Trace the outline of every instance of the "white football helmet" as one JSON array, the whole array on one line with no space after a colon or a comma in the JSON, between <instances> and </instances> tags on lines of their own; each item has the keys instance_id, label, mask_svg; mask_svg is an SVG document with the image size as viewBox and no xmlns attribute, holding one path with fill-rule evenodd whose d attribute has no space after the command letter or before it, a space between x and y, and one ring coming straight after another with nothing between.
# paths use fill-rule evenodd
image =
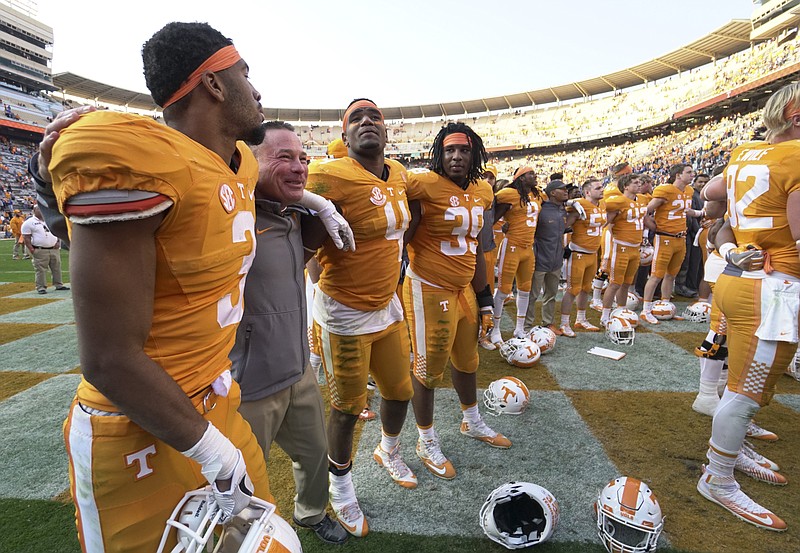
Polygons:
<instances>
[{"instance_id":1,"label":"white football helmet","mask_svg":"<svg viewBox=\"0 0 800 553\"><path fill-rule=\"evenodd\" d=\"M530 399L530 393L525 383L513 376L509 376L493 381L484 392L484 404L490 413L494 415L506 414L517 415L522 414L528 406Z\"/></svg>"},{"instance_id":2,"label":"white football helmet","mask_svg":"<svg viewBox=\"0 0 800 553\"><path fill-rule=\"evenodd\" d=\"M619 477L610 482L600 493L595 505L598 533L601 541L609 553L648 553L656 550L658 538L663 528L663 516L657 500L647 485L637 479L629 477Z\"/></svg>"},{"instance_id":3,"label":"white football helmet","mask_svg":"<svg viewBox=\"0 0 800 553\"><path fill-rule=\"evenodd\" d=\"M559 508L558 503L552 494L544 488L535 484L524 482L509 482L495 489L487 498L480 511L479 520L482 529L489 538L509 549L519 549L542 543L553 535L559 519Z\"/></svg>"},{"instance_id":4,"label":"white football helmet","mask_svg":"<svg viewBox=\"0 0 800 553\"><path fill-rule=\"evenodd\" d=\"M628 292L627 297L626 305L625 307L631 311L635 311L639 307L640 303L640 298L633 292Z\"/></svg>"},{"instance_id":5,"label":"white football helmet","mask_svg":"<svg viewBox=\"0 0 800 553\"><path fill-rule=\"evenodd\" d=\"M530 368L539 360L541 353L540 349L537 343L525 338L512 338L505 342L500 347L500 355L510 364L522 368Z\"/></svg>"},{"instance_id":6,"label":"white football helmet","mask_svg":"<svg viewBox=\"0 0 800 553\"><path fill-rule=\"evenodd\" d=\"M634 343L635 335L635 329L627 319L619 317L611 317L606 326L606 332L609 338L614 344L625 345L631 345Z\"/></svg>"},{"instance_id":7,"label":"white football helmet","mask_svg":"<svg viewBox=\"0 0 800 553\"><path fill-rule=\"evenodd\" d=\"M700 323L706 323L710 321L711 306L710 302L698 301L686 307L683 313L683 317L687 320Z\"/></svg>"},{"instance_id":8,"label":"white football helmet","mask_svg":"<svg viewBox=\"0 0 800 553\"><path fill-rule=\"evenodd\" d=\"M651 264L653 260L654 254L654 247L648 244L640 246L640 266L646 266Z\"/></svg>"},{"instance_id":9,"label":"white football helmet","mask_svg":"<svg viewBox=\"0 0 800 553\"><path fill-rule=\"evenodd\" d=\"M785 371L788 375L797 380L800 381L800 349L799 347L790 363Z\"/></svg>"},{"instance_id":10,"label":"white football helmet","mask_svg":"<svg viewBox=\"0 0 800 553\"><path fill-rule=\"evenodd\" d=\"M538 345L542 355L549 353L555 347L556 341L556 336L554 332L548 328L540 326L534 326L527 336L528 339L534 342Z\"/></svg>"},{"instance_id":11,"label":"white football helmet","mask_svg":"<svg viewBox=\"0 0 800 553\"><path fill-rule=\"evenodd\" d=\"M672 302L664 300L658 300L653 303L651 312L654 317L659 320L670 320L676 315L676 307Z\"/></svg>"},{"instance_id":12,"label":"white football helmet","mask_svg":"<svg viewBox=\"0 0 800 553\"><path fill-rule=\"evenodd\" d=\"M634 312L628 308L624 307L619 307L612 310L610 314L610 318L618 317L626 319L635 329L639 325L639 316Z\"/></svg>"},{"instance_id":13,"label":"white football helmet","mask_svg":"<svg viewBox=\"0 0 800 553\"><path fill-rule=\"evenodd\" d=\"M222 512L216 505L210 486L186 493L167 521L157 553L163 553L168 545L178 540L169 553L200 553L205 550L244 553L255 553L265 551L286 551L290 553L302 553L302 547L295 532L288 523L275 513L275 506L256 497L252 497L249 505L237 515L222 523ZM221 532L215 534L218 524L222 527Z\"/></svg>"}]
</instances>

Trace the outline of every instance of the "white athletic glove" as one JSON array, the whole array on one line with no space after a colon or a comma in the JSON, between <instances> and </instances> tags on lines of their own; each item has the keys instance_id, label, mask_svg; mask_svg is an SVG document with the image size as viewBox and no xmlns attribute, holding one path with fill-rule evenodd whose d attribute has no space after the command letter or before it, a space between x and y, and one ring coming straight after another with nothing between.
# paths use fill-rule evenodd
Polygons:
<instances>
[{"instance_id":1,"label":"white athletic glove","mask_svg":"<svg viewBox=\"0 0 800 553\"><path fill-rule=\"evenodd\" d=\"M223 514L225 520L237 514L248 505L253 494L254 487L247 473L242 454L210 421L202 437L194 446L181 453L201 465L201 472L212 486L214 497ZM224 491L220 490L219 485L224 481L228 481L229 487Z\"/></svg>"},{"instance_id":2,"label":"white athletic glove","mask_svg":"<svg viewBox=\"0 0 800 553\"><path fill-rule=\"evenodd\" d=\"M345 218L337 211L334 205L331 201L327 201L327 205L321 210L317 212L317 215L325 226L327 231L337 248L346 251L355 251L356 247L353 232Z\"/></svg>"},{"instance_id":3,"label":"white athletic glove","mask_svg":"<svg viewBox=\"0 0 800 553\"><path fill-rule=\"evenodd\" d=\"M249 505L252 496L254 492L254 486L246 471L246 468L241 451L236 449L236 462L230 480L230 486L228 490L222 492L217 485L222 480L228 480L219 477L212 484L212 490L217 503L224 515L224 520L236 515Z\"/></svg>"},{"instance_id":4,"label":"white athletic glove","mask_svg":"<svg viewBox=\"0 0 800 553\"><path fill-rule=\"evenodd\" d=\"M320 219L337 248L346 251L355 251L356 247L353 233L348 223L341 214L338 213L333 203L325 198L321 196L305 190L302 198L298 203L302 206L314 212Z\"/></svg>"},{"instance_id":5,"label":"white athletic glove","mask_svg":"<svg viewBox=\"0 0 800 553\"><path fill-rule=\"evenodd\" d=\"M587 216L586 212L583 206L579 203L577 199L570 199L565 202L565 206L570 207L575 210L578 214L581 220L586 220Z\"/></svg>"}]
</instances>

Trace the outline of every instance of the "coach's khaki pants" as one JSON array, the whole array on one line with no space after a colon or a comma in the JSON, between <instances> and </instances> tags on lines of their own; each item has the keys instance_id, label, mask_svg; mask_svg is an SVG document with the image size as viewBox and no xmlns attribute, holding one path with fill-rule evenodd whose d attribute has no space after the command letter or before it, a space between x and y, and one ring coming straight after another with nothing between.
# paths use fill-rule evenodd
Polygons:
<instances>
[{"instance_id":1,"label":"coach's khaki pants","mask_svg":"<svg viewBox=\"0 0 800 553\"><path fill-rule=\"evenodd\" d=\"M275 441L292 460L296 492L294 517L303 524L312 525L320 522L325 515L328 498L328 476L327 443L324 419L324 408L315 373L307 366L300 381L289 387L265 398L254 401L243 401L239 411L250 424L255 435L264 452L268 464L271 443Z\"/></svg>"},{"instance_id":2,"label":"coach's khaki pants","mask_svg":"<svg viewBox=\"0 0 800 553\"><path fill-rule=\"evenodd\" d=\"M53 285L57 287L63 286L61 270L61 266L60 249L48 249L34 248L32 261L35 271L35 285L37 290L46 290L47 286L47 273L48 267L52 274Z\"/></svg>"}]
</instances>

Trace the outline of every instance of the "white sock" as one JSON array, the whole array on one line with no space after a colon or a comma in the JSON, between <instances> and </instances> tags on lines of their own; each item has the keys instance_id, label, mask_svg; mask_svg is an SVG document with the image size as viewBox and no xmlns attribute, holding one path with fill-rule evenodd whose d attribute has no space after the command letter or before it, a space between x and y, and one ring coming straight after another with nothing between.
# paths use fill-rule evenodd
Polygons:
<instances>
[{"instance_id":1,"label":"white sock","mask_svg":"<svg viewBox=\"0 0 800 553\"><path fill-rule=\"evenodd\" d=\"M592 302L598 302L602 301L602 295L603 291L602 289L604 281L599 279L594 279L592 283L592 290L593 288L592 297Z\"/></svg>"},{"instance_id":2,"label":"white sock","mask_svg":"<svg viewBox=\"0 0 800 553\"><path fill-rule=\"evenodd\" d=\"M653 301L646 301L646 299L643 303L643 312L648 314L652 312Z\"/></svg>"},{"instance_id":3,"label":"white sock","mask_svg":"<svg viewBox=\"0 0 800 553\"><path fill-rule=\"evenodd\" d=\"M417 427L420 438L424 440L430 440L434 439L435 435L434 428L432 424L430 427L426 428Z\"/></svg>"},{"instance_id":4,"label":"white sock","mask_svg":"<svg viewBox=\"0 0 800 553\"><path fill-rule=\"evenodd\" d=\"M517 311L516 324L516 330L523 331L524 327L524 321L528 307L530 292L518 291L516 302Z\"/></svg>"},{"instance_id":5,"label":"white sock","mask_svg":"<svg viewBox=\"0 0 800 553\"><path fill-rule=\"evenodd\" d=\"M584 322L587 320L586 317L586 310L582 310L578 309L577 311L576 322Z\"/></svg>"},{"instance_id":6,"label":"white sock","mask_svg":"<svg viewBox=\"0 0 800 553\"><path fill-rule=\"evenodd\" d=\"M605 323L606 322L610 319L610 316L611 308L603 308L601 316L601 321Z\"/></svg>"},{"instance_id":7,"label":"white sock","mask_svg":"<svg viewBox=\"0 0 800 553\"><path fill-rule=\"evenodd\" d=\"M722 477L732 477L734 470L736 458L739 451L733 452L723 450L710 440L707 455L709 462L706 469L711 475Z\"/></svg>"},{"instance_id":8,"label":"white sock","mask_svg":"<svg viewBox=\"0 0 800 553\"><path fill-rule=\"evenodd\" d=\"M469 423L476 423L481 420L481 416L477 404L462 410L463 420Z\"/></svg>"},{"instance_id":9,"label":"white sock","mask_svg":"<svg viewBox=\"0 0 800 553\"><path fill-rule=\"evenodd\" d=\"M348 471L345 475L336 475L329 472L328 477L329 479L330 501L333 507L340 507L356 501L354 486L352 480L352 471Z\"/></svg>"},{"instance_id":10,"label":"white sock","mask_svg":"<svg viewBox=\"0 0 800 553\"><path fill-rule=\"evenodd\" d=\"M724 361L714 359L700 358L700 365L701 369L700 380L701 384L705 382L712 384L716 388L717 384L719 381L724 365Z\"/></svg>"},{"instance_id":11,"label":"white sock","mask_svg":"<svg viewBox=\"0 0 800 553\"><path fill-rule=\"evenodd\" d=\"M387 452L391 452L394 448L398 446L399 442L399 435L394 436L390 436L385 433L382 428L382 437L380 445L383 450Z\"/></svg>"},{"instance_id":12,"label":"white sock","mask_svg":"<svg viewBox=\"0 0 800 553\"><path fill-rule=\"evenodd\" d=\"M708 469L711 474L718 476L732 476L736 458L746 436L747 427L752 418L759 409L758 403L746 396L726 390L715 412L712 425L712 435L709 441L709 450L707 454L709 461Z\"/></svg>"},{"instance_id":13,"label":"white sock","mask_svg":"<svg viewBox=\"0 0 800 553\"><path fill-rule=\"evenodd\" d=\"M562 314L561 317L561 326L569 326L570 322L570 316L571 315L567 314L566 315Z\"/></svg>"},{"instance_id":14,"label":"white sock","mask_svg":"<svg viewBox=\"0 0 800 553\"><path fill-rule=\"evenodd\" d=\"M712 397L718 399L717 388L717 383L715 382L712 383L701 380L699 386L699 396Z\"/></svg>"},{"instance_id":15,"label":"white sock","mask_svg":"<svg viewBox=\"0 0 800 553\"><path fill-rule=\"evenodd\" d=\"M502 313L504 302L508 295L502 292L498 289L494 295L493 316L498 320L502 317Z\"/></svg>"}]
</instances>

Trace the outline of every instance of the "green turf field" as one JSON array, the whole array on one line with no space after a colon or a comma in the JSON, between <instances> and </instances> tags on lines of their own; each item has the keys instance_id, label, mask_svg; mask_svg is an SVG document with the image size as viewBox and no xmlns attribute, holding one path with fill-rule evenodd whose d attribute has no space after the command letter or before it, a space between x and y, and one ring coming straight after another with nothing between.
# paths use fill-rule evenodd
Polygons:
<instances>
[{"instance_id":1,"label":"green turf field","mask_svg":"<svg viewBox=\"0 0 800 553\"><path fill-rule=\"evenodd\" d=\"M495 352L480 351L479 387L501 376L516 375L531 388L531 406L521 417L486 417L489 423L515 442L510 450L496 450L459 435L458 401L447 380L437 394L435 418L444 453L452 460L459 475L452 481L435 480L412 453L416 434L411 411L401 439L406 460L420 481L417 490L400 489L371 458L380 434L379 420L359 424L354 479L360 502L370 521L371 534L363 540L352 539L340 550L393 552L418 551L505 551L484 537L478 524L478 511L489 491L509 480L527 480L546 487L560 503L561 520L552 541L535 549L543 552L570 553L603 551L595 535L592 501L611 477L623 474L639 477L650 485L660 501L666 520L660 551L703 553L783 553L800 551L800 528L797 447L800 431L800 383L784 376L774 402L757 415L759 423L781 435L779 442L756 444L759 451L780 464L791 484L780 489L739 476L743 489L786 520L790 529L781 535L755 529L700 497L694 489L705 455L711 420L690 410L699 374L698 360L689 352L706 331L704 324L670 321L637 333L634 347L614 346L601 334L580 333L576 339L559 338L555 349L530 370L512 368ZM11 261L11 241L0 241L0 322L0 462L0 552L70 553L79 551L68 495L67 465L60 427L80 375L70 292L38 296L33 290L33 271L29 261ZM274 447L268 463L272 487L282 513L291 513L294 490L289 459ZM629 354L617 363L585 353L594 344L624 350ZM298 531L306 552L336 550L324 545L306 530ZM510 322L504 319L504 336L510 334Z\"/></svg>"}]
</instances>

